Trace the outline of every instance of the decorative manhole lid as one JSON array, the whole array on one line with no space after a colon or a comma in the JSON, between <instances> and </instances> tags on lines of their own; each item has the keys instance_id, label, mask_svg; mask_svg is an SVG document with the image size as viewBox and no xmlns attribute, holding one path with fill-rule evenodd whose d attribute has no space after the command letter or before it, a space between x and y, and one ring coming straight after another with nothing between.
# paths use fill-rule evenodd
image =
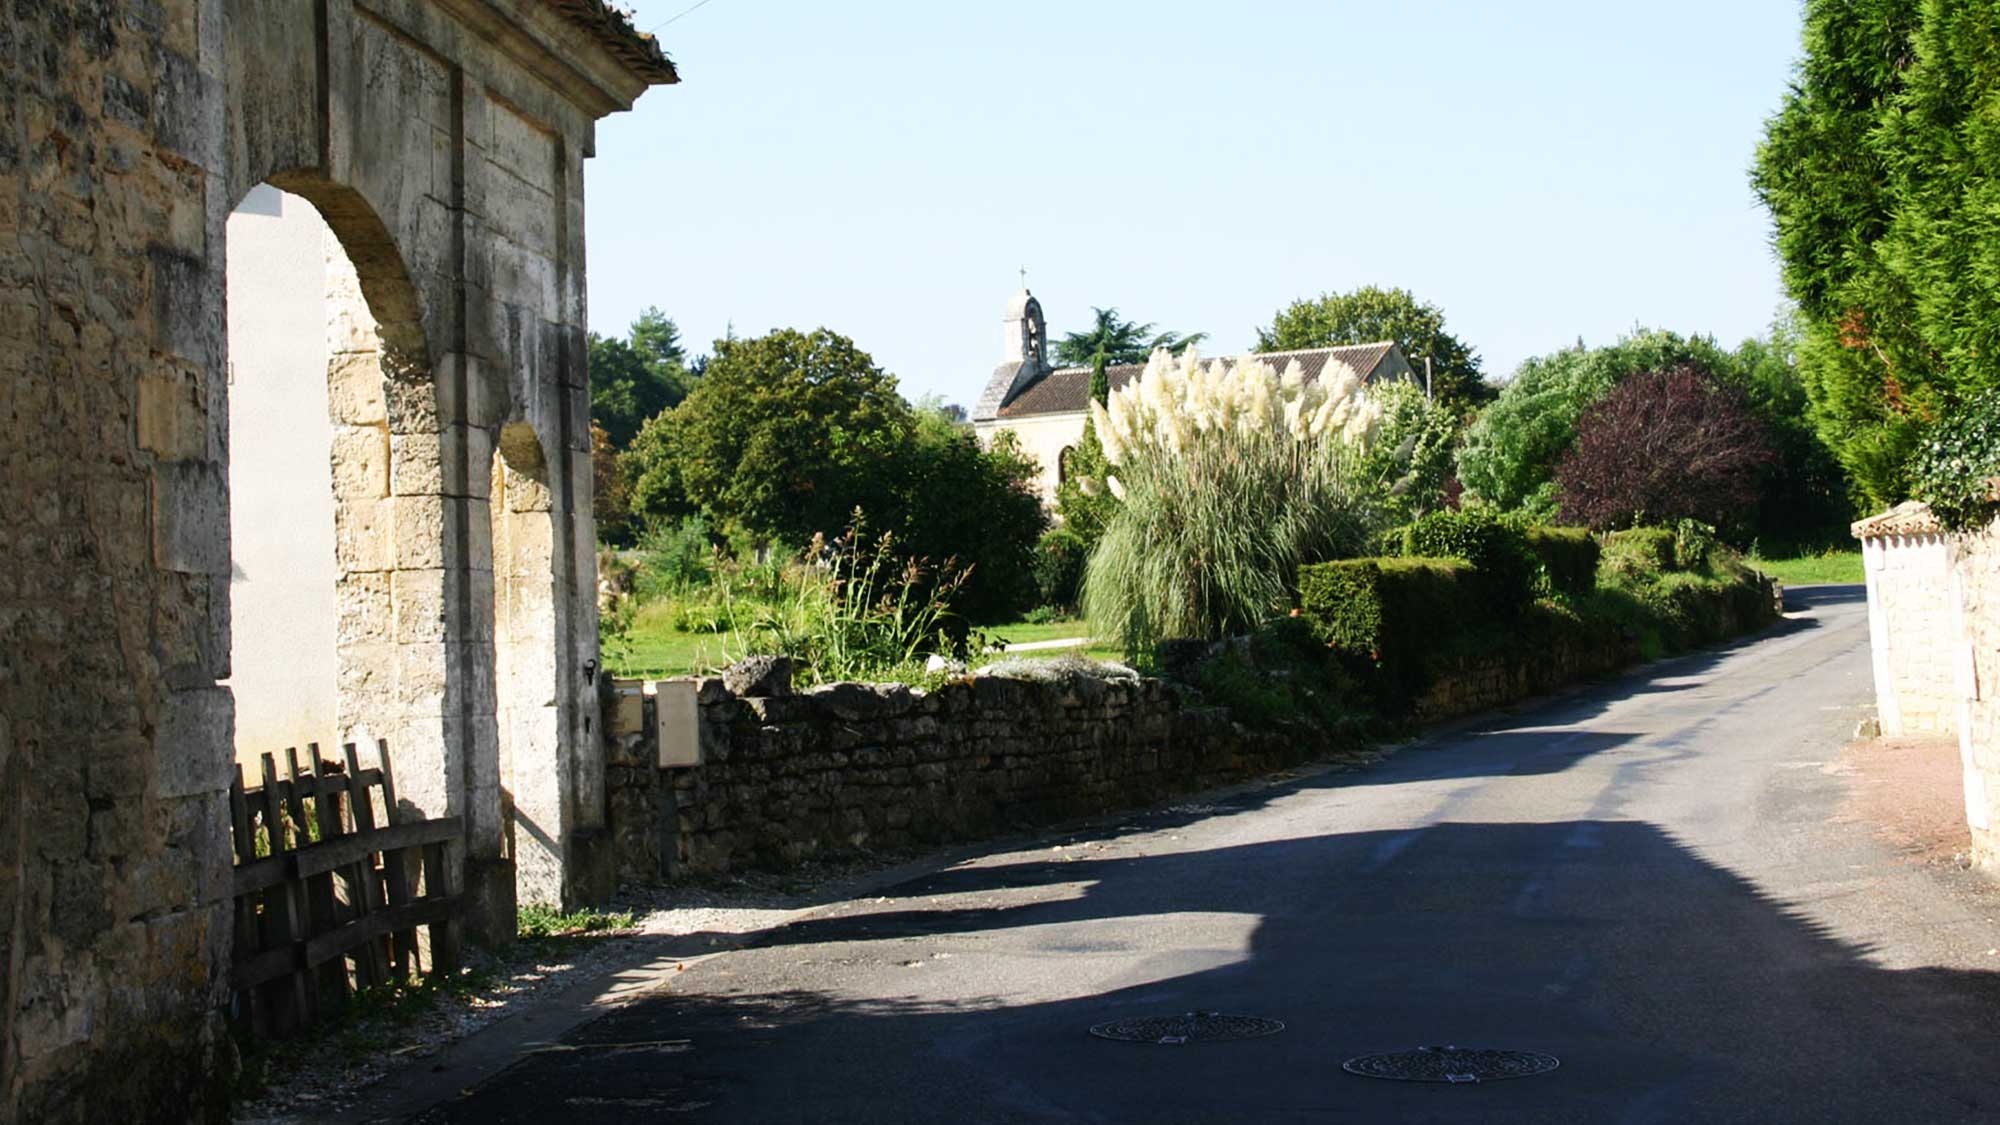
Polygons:
<instances>
[{"instance_id":1,"label":"decorative manhole lid","mask_svg":"<svg viewBox=\"0 0 2000 1125\"><path fill-rule=\"evenodd\" d=\"M1210 1011L1194 1011L1174 1015L1137 1017L1097 1024L1088 1029L1091 1035L1111 1040L1169 1045L1251 1039L1271 1035L1284 1030L1282 1021L1255 1016L1233 1015Z\"/></svg>"},{"instance_id":2,"label":"decorative manhole lid","mask_svg":"<svg viewBox=\"0 0 2000 1125\"><path fill-rule=\"evenodd\" d=\"M1461 1084L1527 1077L1555 1070L1560 1065L1558 1058L1534 1052L1444 1045L1421 1047L1411 1050L1358 1057L1343 1062L1343 1070L1360 1076L1394 1080Z\"/></svg>"}]
</instances>

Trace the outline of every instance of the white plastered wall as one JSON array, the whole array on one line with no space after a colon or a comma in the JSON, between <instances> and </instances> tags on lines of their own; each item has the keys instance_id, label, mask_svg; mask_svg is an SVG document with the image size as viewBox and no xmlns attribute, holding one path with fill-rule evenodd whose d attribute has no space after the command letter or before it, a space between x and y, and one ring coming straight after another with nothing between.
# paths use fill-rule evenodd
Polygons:
<instances>
[{"instance_id":1,"label":"white plastered wall","mask_svg":"<svg viewBox=\"0 0 2000 1125\"><path fill-rule=\"evenodd\" d=\"M258 754L330 739L336 732L336 574L327 373L326 256L339 246L309 202L264 184L254 189L227 222L230 485L232 540L231 598L232 674L227 683L236 697L236 755L255 784Z\"/></svg>"}]
</instances>

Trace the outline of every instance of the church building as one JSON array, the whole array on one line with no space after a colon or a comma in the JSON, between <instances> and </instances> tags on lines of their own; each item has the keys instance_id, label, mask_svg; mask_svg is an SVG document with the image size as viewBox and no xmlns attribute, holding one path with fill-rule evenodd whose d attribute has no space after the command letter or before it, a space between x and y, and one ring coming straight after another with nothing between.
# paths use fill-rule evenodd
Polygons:
<instances>
[{"instance_id":1,"label":"church building","mask_svg":"<svg viewBox=\"0 0 2000 1125\"><path fill-rule=\"evenodd\" d=\"M1067 457L1081 441L1089 409L1090 367L1053 368L1049 362L1047 329L1040 303L1025 287L1010 300L1004 323L1003 360L989 380L971 415L982 443L990 443L1000 431L1013 431L1022 448L1042 467L1036 487L1046 503L1053 505L1057 487L1065 477ZM1258 354L1280 370L1296 359L1308 381L1316 379L1334 360L1350 366L1366 383L1417 378L1411 366L1393 340L1374 343ZM1143 363L1107 366L1108 385L1115 391L1142 376ZM1215 362L1233 363L1237 357L1215 357Z\"/></svg>"}]
</instances>

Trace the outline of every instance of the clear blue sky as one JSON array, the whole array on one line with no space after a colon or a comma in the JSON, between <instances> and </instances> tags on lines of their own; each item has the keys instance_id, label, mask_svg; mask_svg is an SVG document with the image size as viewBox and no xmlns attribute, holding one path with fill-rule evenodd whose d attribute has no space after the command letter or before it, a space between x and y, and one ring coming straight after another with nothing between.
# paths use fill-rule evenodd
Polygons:
<instances>
[{"instance_id":1,"label":"clear blue sky","mask_svg":"<svg viewBox=\"0 0 2000 1125\"><path fill-rule=\"evenodd\" d=\"M1000 315L1024 265L1056 335L1082 327L1095 304L1180 331L1209 331L1208 354L1249 348L1256 328L1292 299L1371 283L1406 287L1445 309L1449 327L1502 376L1527 357L1576 342L1605 343L1637 323L1735 340L1764 330L1781 298L1766 223L1745 175L1765 118L1777 108L1798 51L1799 12L1791 0L1692 0L1667 6L1576 2L1049 0L967 3L951 0L715 0L658 33L684 78L601 123L587 179L591 326L618 334L642 307L660 306L701 352L732 323L739 335L824 325L851 337L900 379L905 392L971 403L1001 354ZM642 29L675 15L694 0L633 0Z\"/></svg>"}]
</instances>

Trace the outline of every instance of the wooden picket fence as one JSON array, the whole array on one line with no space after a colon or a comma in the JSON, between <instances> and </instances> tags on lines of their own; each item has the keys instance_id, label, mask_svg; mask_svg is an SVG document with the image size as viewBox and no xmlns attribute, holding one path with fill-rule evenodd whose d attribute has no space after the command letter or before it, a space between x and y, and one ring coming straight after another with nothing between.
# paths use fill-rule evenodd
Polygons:
<instances>
[{"instance_id":1,"label":"wooden picket fence","mask_svg":"<svg viewBox=\"0 0 2000 1125\"><path fill-rule=\"evenodd\" d=\"M296 748L285 750L286 775L280 778L273 754L261 755L261 785L246 788L240 765L229 795L235 862L232 1015L259 1036L283 1037L342 1007L356 988L456 969L459 958L461 902L445 850L461 838L461 818L407 819L398 810L387 742L377 741L377 765L363 770L353 744L344 745L342 761L322 759L316 743L306 747L308 768L302 772Z\"/></svg>"}]
</instances>

